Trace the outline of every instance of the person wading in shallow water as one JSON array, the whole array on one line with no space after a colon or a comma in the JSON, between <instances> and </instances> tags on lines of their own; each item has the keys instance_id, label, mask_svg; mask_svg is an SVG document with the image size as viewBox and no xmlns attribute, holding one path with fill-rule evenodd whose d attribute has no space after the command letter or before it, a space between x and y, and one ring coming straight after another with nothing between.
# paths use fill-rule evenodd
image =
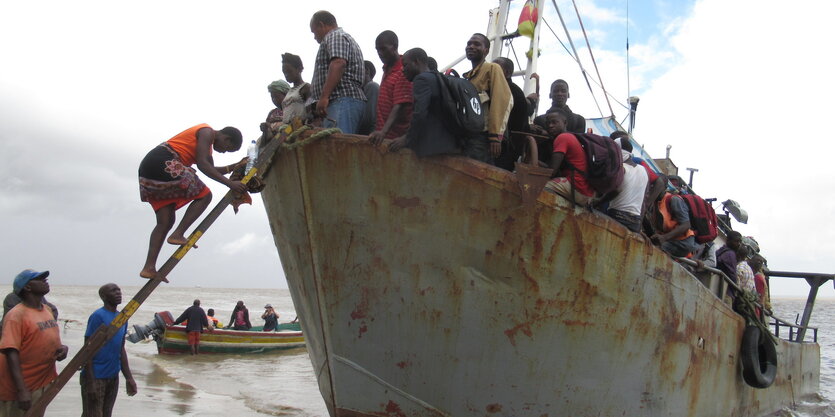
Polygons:
<instances>
[{"instance_id":1,"label":"person wading in shallow water","mask_svg":"<svg viewBox=\"0 0 835 417\"><path fill-rule=\"evenodd\" d=\"M239 166L246 163L247 157L235 164L217 167L213 165L212 150L222 153L240 150L242 139L241 131L233 127L227 127L219 131L212 129L208 124L200 124L182 132L151 150L142 161L139 168L140 200L150 203L156 214L156 225L151 233L148 252L145 264L140 273L142 278L153 278L157 275L156 262L166 234L173 227L175 220L175 211L185 205L189 205L180 223L167 239L169 244L182 245L188 243L184 233L205 210L211 202L211 191L197 176L195 170L190 167L196 163L198 168L210 178L225 185L235 192L241 194L247 191L247 186L239 181L232 181L225 177Z\"/></svg>"},{"instance_id":2,"label":"person wading in shallow water","mask_svg":"<svg viewBox=\"0 0 835 417\"><path fill-rule=\"evenodd\" d=\"M200 335L205 327L210 333L214 329L209 325L207 316L205 312L200 306L200 299L195 299L192 306L186 309L174 322L175 325L187 321L186 325L186 329L188 336L188 345L190 346L191 354L195 355L199 354L199 347Z\"/></svg>"},{"instance_id":3,"label":"person wading in shallow water","mask_svg":"<svg viewBox=\"0 0 835 417\"><path fill-rule=\"evenodd\" d=\"M127 396L134 396L137 392L137 386L130 369L127 355L125 349L125 335L129 324L125 323L106 343L84 367L80 376L83 413L82 417L111 417L113 408L118 394L120 372L125 376ZM103 302L103 306L91 314L88 320L85 335L85 344L101 325L109 325L119 313L117 307L122 301L121 289L113 282L100 287L98 294Z\"/></svg>"}]
</instances>

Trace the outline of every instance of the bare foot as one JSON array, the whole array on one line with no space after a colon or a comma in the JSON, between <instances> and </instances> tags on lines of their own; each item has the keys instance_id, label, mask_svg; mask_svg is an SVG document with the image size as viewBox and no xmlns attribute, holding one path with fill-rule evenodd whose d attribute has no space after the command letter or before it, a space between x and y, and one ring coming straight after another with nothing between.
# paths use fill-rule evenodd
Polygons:
<instances>
[{"instance_id":1,"label":"bare foot","mask_svg":"<svg viewBox=\"0 0 835 417\"><path fill-rule=\"evenodd\" d=\"M183 236L175 236L171 235L167 240L167 243L180 246L184 245L188 243L188 239L187 239ZM196 244L192 246L195 249L199 248Z\"/></svg>"},{"instance_id":2,"label":"bare foot","mask_svg":"<svg viewBox=\"0 0 835 417\"><path fill-rule=\"evenodd\" d=\"M153 279L157 278L158 272L154 269L143 269L140 273L140 277L147 279ZM167 278L168 277L165 277L159 278L164 282L168 283L169 282Z\"/></svg>"}]
</instances>

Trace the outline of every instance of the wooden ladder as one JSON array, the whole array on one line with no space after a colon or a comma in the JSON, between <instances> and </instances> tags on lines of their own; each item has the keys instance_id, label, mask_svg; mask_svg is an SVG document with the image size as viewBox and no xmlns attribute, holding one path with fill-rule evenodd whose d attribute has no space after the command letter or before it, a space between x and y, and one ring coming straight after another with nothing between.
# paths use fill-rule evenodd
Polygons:
<instances>
[{"instance_id":1,"label":"wooden ladder","mask_svg":"<svg viewBox=\"0 0 835 417\"><path fill-rule=\"evenodd\" d=\"M226 208L234 201L234 193L230 190L225 195L190 235L186 244L180 246L159 270L156 277L149 280L125 306L109 325L102 324L75 355L38 400L34 401L30 409L26 412L25 417L32 417L42 415L49 404L78 370L82 368L99 350L123 326L170 272L189 251ZM246 184L259 172L265 172L269 167L275 154L288 137L289 133L286 128L273 138L260 152L255 164L241 181Z\"/></svg>"}]
</instances>

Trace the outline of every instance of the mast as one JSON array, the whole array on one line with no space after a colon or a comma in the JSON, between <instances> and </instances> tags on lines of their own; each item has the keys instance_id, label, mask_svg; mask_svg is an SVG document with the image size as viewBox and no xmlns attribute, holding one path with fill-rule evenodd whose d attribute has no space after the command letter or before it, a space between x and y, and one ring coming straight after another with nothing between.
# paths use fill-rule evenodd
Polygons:
<instances>
[{"instance_id":1,"label":"mast","mask_svg":"<svg viewBox=\"0 0 835 417\"><path fill-rule=\"evenodd\" d=\"M537 22L534 31L534 35L530 42L530 53L527 57L527 66L524 73L524 85L523 89L526 96L527 96L535 92L536 88L536 82L531 77L532 74L537 72L539 49L539 41L541 26L540 22ZM541 20L544 12L545 0L536 0L535 5L539 12L539 20Z\"/></svg>"}]
</instances>

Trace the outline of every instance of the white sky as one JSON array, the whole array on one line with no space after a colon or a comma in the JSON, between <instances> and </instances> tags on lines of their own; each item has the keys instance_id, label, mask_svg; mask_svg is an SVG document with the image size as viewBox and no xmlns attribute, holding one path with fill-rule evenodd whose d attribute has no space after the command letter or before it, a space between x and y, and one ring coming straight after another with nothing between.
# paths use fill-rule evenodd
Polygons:
<instances>
[{"instance_id":1,"label":"white sky","mask_svg":"<svg viewBox=\"0 0 835 417\"><path fill-rule=\"evenodd\" d=\"M403 2L367 1L274 2L152 1L137 3L94 1L7 1L0 5L0 142L4 146L0 158L0 216L2 223L0 271L11 279L22 268L51 269L53 283L95 284L107 281L137 285L154 216L148 205L139 201L135 170L147 150L186 128L203 121L217 128L232 124L253 140L271 105L265 86L281 76L280 53L300 54L306 66L303 77L310 81L317 45L308 29L309 16L318 9L329 9L360 45L367 60L380 64L372 45L378 32L392 28L400 37L400 52L419 45L443 65L462 55L469 35L486 30L487 10L499 2L491 0ZM685 166L698 168L693 185L703 196L737 200L750 214L750 225L736 225L743 234L756 237L772 269L831 273L835 234L830 226L835 204L829 193L835 184L828 158L835 149L819 126L831 116L828 42L835 38L830 21L835 4L816 1L791 2L706 0L689 3L688 8L658 0L631 4L631 92L641 96L635 135L651 154L662 158L667 144L672 145L672 157L686 179ZM226 212L170 276L175 285L235 287L286 287L262 203L257 197L254 207L244 206L238 216ZM618 101L626 100L625 1L577 0L605 85ZM552 80L564 77L572 87L571 108L587 117L600 116L580 74L548 31L544 31L540 69L545 95ZM806 295L805 283L773 283L774 294ZM559 2L578 48L584 45L570 5ZM558 20L549 4L544 17L565 41ZM241 158L246 146L236 155L215 155L219 165ZM206 179L218 200L226 188ZM832 284L826 284L820 295L835 296ZM166 245L160 258L160 265L175 248ZM581 52L586 68L593 71L586 52ZM613 102L619 121L626 113ZM520 56L526 47L514 44Z\"/></svg>"}]
</instances>

